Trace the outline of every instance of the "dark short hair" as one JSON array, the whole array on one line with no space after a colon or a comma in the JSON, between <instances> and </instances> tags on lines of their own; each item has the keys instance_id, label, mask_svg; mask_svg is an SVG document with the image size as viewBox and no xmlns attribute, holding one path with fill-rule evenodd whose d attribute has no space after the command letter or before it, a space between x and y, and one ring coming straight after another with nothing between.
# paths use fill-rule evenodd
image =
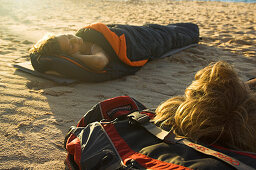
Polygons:
<instances>
[{"instance_id":1,"label":"dark short hair","mask_svg":"<svg viewBox=\"0 0 256 170\"><path fill-rule=\"evenodd\" d=\"M29 51L31 53L36 53L40 56L57 56L63 54L63 52L60 47L59 43L56 38L56 35L52 34L46 34L43 38L38 41Z\"/></svg>"}]
</instances>

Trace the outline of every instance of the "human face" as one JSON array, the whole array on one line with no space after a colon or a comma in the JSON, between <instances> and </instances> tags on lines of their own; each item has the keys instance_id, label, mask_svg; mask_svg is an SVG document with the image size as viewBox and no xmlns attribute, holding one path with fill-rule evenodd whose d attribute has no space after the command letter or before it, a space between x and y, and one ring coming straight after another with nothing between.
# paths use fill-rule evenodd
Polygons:
<instances>
[{"instance_id":1,"label":"human face","mask_svg":"<svg viewBox=\"0 0 256 170\"><path fill-rule=\"evenodd\" d=\"M65 35L60 35L56 36L56 38L59 43L61 50L65 53L69 55L71 55L79 52L83 44L83 42L82 38L76 36L71 34L63 34Z\"/></svg>"}]
</instances>

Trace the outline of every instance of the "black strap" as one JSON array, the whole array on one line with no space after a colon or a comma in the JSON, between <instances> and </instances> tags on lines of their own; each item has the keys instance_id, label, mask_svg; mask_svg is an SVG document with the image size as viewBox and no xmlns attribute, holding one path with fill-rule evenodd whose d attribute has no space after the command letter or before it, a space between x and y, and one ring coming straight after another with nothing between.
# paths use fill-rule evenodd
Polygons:
<instances>
[{"instance_id":1,"label":"black strap","mask_svg":"<svg viewBox=\"0 0 256 170\"><path fill-rule=\"evenodd\" d=\"M143 127L149 132L158 138L162 140L167 143L176 143L183 144L191 148L195 149L195 150L204 154L212 156L221 160L227 163L232 166L238 170L255 170L255 168L253 168L232 157L229 156L222 153L209 148L192 142L184 138L177 138L172 132L168 132L158 127L153 123L151 122L149 117L145 114L143 114L139 112L134 112L130 114L129 113L128 117L130 120L132 122Z\"/></svg>"}]
</instances>

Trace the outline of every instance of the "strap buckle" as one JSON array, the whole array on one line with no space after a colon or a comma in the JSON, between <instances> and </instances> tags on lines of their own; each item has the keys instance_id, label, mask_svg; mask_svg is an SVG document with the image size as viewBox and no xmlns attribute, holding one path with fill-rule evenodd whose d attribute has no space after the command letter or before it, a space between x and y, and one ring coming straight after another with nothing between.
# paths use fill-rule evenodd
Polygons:
<instances>
[{"instance_id":1,"label":"strap buckle","mask_svg":"<svg viewBox=\"0 0 256 170\"><path fill-rule=\"evenodd\" d=\"M137 124L139 123L141 125L145 125L143 124L149 123L150 119L149 116L145 115L147 114L142 114L138 111L137 111L135 112L134 112L128 115L128 118L132 124Z\"/></svg>"}]
</instances>

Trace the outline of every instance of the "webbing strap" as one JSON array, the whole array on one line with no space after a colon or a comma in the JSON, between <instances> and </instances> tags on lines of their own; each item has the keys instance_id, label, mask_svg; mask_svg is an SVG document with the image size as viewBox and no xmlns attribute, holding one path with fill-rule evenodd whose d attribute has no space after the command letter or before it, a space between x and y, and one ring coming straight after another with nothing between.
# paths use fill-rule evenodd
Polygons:
<instances>
[{"instance_id":1,"label":"webbing strap","mask_svg":"<svg viewBox=\"0 0 256 170\"><path fill-rule=\"evenodd\" d=\"M253 168L232 157L229 156L214 150L198 144L192 142L186 139L182 138L177 138L172 132L168 132L156 126L154 123L150 122L150 120L148 116L139 112L134 112L128 116L129 118L137 124L143 127L149 132L158 138L162 140L167 143L176 143L183 144L191 148L195 149L195 150L204 154L212 156L221 160L227 163L232 166L238 170L255 170L255 168Z\"/></svg>"},{"instance_id":2,"label":"webbing strap","mask_svg":"<svg viewBox=\"0 0 256 170\"><path fill-rule=\"evenodd\" d=\"M227 163L235 168L239 170L255 170L255 168L253 168L232 157L229 156L222 153L206 147L189 141L190 140L184 139L177 140L176 138L177 142L178 143L183 144L192 148L198 151L207 155L210 155L215 157Z\"/></svg>"}]
</instances>

